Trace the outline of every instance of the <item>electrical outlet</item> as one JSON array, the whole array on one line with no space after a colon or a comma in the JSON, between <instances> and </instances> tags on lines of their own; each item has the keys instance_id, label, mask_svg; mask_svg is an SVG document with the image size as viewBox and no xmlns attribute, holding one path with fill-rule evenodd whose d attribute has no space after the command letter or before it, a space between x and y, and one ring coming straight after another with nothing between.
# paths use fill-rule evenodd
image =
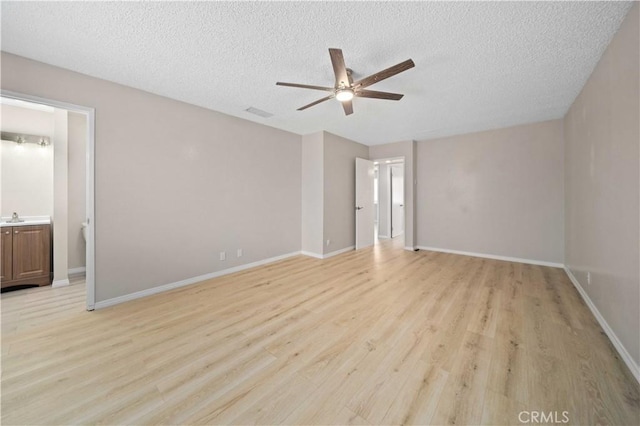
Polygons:
<instances>
[{"instance_id":1,"label":"electrical outlet","mask_svg":"<svg viewBox=\"0 0 640 426\"><path fill-rule=\"evenodd\" d=\"M328 239L326 241L326 246L329 246L331 241L332 240Z\"/></svg>"},{"instance_id":2,"label":"electrical outlet","mask_svg":"<svg viewBox=\"0 0 640 426\"><path fill-rule=\"evenodd\" d=\"M242 257L243 253L243 249L242 248L238 248L240 249L237 249L237 257Z\"/></svg>"},{"instance_id":3,"label":"electrical outlet","mask_svg":"<svg viewBox=\"0 0 640 426\"><path fill-rule=\"evenodd\" d=\"M227 252L223 251L219 253L221 254L220 255L219 257L220 261L222 261L226 260L226 253Z\"/></svg>"},{"instance_id":4,"label":"electrical outlet","mask_svg":"<svg viewBox=\"0 0 640 426\"><path fill-rule=\"evenodd\" d=\"M589 272L587 272L587 284L590 285L591 285L591 273Z\"/></svg>"}]
</instances>

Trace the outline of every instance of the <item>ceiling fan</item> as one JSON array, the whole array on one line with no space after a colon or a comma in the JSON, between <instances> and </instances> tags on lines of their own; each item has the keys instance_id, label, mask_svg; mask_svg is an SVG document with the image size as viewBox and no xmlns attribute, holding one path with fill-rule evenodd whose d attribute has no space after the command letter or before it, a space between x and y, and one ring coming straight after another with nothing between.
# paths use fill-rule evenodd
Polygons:
<instances>
[{"instance_id":1,"label":"ceiling fan","mask_svg":"<svg viewBox=\"0 0 640 426\"><path fill-rule=\"evenodd\" d=\"M329 51L335 76L335 83L334 87L326 87L292 83L277 82L276 85L310 89L330 92L330 95L297 109L300 111L308 108L330 99L335 98L342 103L345 114L349 115L353 113L353 108L352 101L353 97L359 97L392 100L399 100L405 95L393 93L368 90L364 88L414 67L414 62L410 59L357 81L352 81L352 71L345 66L342 49L330 48Z\"/></svg>"}]
</instances>

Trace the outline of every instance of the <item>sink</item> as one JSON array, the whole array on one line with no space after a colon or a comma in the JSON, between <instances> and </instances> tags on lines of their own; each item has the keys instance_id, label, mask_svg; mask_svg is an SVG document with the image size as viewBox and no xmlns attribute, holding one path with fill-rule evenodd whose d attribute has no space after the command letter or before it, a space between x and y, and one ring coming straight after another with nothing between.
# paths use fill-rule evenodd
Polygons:
<instances>
[{"instance_id":1,"label":"sink","mask_svg":"<svg viewBox=\"0 0 640 426\"><path fill-rule=\"evenodd\" d=\"M20 219L16 220L12 219L13 220L8 220L4 223L21 223L26 221L24 219Z\"/></svg>"}]
</instances>

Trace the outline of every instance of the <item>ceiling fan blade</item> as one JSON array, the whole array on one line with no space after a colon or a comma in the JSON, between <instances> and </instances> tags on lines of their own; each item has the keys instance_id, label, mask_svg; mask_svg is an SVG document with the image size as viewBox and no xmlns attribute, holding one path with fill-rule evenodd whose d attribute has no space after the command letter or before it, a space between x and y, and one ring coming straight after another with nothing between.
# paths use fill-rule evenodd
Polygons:
<instances>
[{"instance_id":1,"label":"ceiling fan blade","mask_svg":"<svg viewBox=\"0 0 640 426\"><path fill-rule=\"evenodd\" d=\"M405 61L384 70L364 78L354 83L353 86L363 88L367 87L373 84L388 78L414 67L415 66L414 62L410 59Z\"/></svg>"},{"instance_id":2,"label":"ceiling fan blade","mask_svg":"<svg viewBox=\"0 0 640 426\"><path fill-rule=\"evenodd\" d=\"M335 83L336 88L340 86L349 87L350 83L343 56L342 49L330 48L329 51L334 72L336 78Z\"/></svg>"},{"instance_id":3,"label":"ceiling fan blade","mask_svg":"<svg viewBox=\"0 0 640 426\"><path fill-rule=\"evenodd\" d=\"M375 91L369 90L360 90L355 93L355 96L367 98L372 98L390 100L400 100L405 95L395 93Z\"/></svg>"},{"instance_id":4,"label":"ceiling fan blade","mask_svg":"<svg viewBox=\"0 0 640 426\"><path fill-rule=\"evenodd\" d=\"M318 86L301 84L291 83L277 82L276 85L300 88L317 90L328 91L332 91L336 90L334 88Z\"/></svg>"},{"instance_id":5,"label":"ceiling fan blade","mask_svg":"<svg viewBox=\"0 0 640 426\"><path fill-rule=\"evenodd\" d=\"M328 100L334 97L333 93L332 95L325 97L311 103L300 108L298 108L298 111L301 111L308 108L316 105L320 103Z\"/></svg>"},{"instance_id":6,"label":"ceiling fan blade","mask_svg":"<svg viewBox=\"0 0 640 426\"><path fill-rule=\"evenodd\" d=\"M352 102L350 99L349 101L345 101L341 102L345 113L345 115L349 115L353 113L353 107Z\"/></svg>"}]
</instances>

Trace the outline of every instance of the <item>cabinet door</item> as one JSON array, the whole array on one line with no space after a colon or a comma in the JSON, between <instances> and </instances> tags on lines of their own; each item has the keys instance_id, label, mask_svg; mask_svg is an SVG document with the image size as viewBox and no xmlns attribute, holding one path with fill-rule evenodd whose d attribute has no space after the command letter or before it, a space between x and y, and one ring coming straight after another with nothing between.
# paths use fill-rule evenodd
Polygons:
<instances>
[{"instance_id":1,"label":"cabinet door","mask_svg":"<svg viewBox=\"0 0 640 426\"><path fill-rule=\"evenodd\" d=\"M48 225L38 226L27 226L13 227L13 276L14 280L26 279L46 276L50 274L50 229Z\"/></svg>"},{"instance_id":2,"label":"cabinet door","mask_svg":"<svg viewBox=\"0 0 640 426\"><path fill-rule=\"evenodd\" d=\"M8 281L12 280L12 259L13 241L12 237L13 233L13 228L9 227L1 228L1 245L0 250L2 251L1 255L2 261L1 260L0 279L2 281Z\"/></svg>"}]
</instances>

